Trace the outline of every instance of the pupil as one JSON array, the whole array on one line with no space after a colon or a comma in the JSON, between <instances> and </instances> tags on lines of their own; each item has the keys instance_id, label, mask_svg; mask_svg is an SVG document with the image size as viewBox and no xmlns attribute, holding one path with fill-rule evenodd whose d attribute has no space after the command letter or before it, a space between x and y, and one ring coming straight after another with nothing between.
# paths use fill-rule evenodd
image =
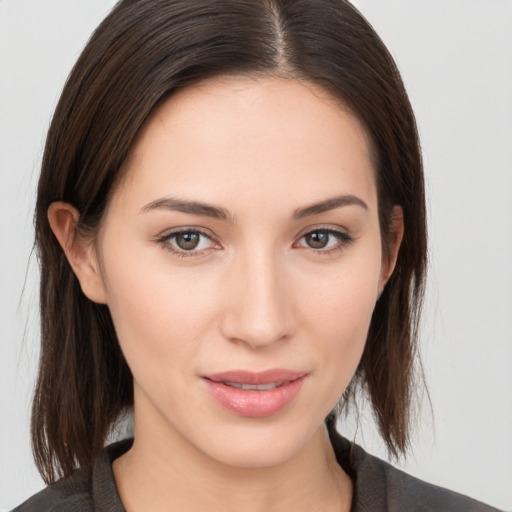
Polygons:
<instances>
[{"instance_id":1,"label":"pupil","mask_svg":"<svg viewBox=\"0 0 512 512\"><path fill-rule=\"evenodd\" d=\"M314 232L306 235L306 240L308 245L312 248L318 249L326 247L329 238L329 234L324 232Z\"/></svg>"},{"instance_id":2,"label":"pupil","mask_svg":"<svg viewBox=\"0 0 512 512\"><path fill-rule=\"evenodd\" d=\"M184 250L191 250L196 248L199 243L200 238L197 233L183 233L176 236L176 242L179 247Z\"/></svg>"}]
</instances>

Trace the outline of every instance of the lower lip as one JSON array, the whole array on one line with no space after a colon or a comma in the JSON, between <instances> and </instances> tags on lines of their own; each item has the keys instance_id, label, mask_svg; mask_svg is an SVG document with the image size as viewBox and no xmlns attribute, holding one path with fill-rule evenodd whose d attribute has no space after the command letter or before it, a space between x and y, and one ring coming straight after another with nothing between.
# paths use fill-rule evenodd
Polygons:
<instances>
[{"instance_id":1,"label":"lower lip","mask_svg":"<svg viewBox=\"0 0 512 512\"><path fill-rule=\"evenodd\" d=\"M268 390L244 390L232 387L219 382L215 382L208 379L203 379L209 392L217 402L230 412L240 416L256 418L268 417L278 413L283 409L297 396L306 377L307 376L303 376L292 381L290 381L276 388Z\"/></svg>"}]
</instances>

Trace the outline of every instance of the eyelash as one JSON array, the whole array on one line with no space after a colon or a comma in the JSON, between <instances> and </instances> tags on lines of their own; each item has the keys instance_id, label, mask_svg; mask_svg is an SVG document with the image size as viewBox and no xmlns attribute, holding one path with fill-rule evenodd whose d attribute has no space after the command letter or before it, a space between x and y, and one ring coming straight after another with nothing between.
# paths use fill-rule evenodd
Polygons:
<instances>
[{"instance_id":1,"label":"eyelash","mask_svg":"<svg viewBox=\"0 0 512 512\"><path fill-rule=\"evenodd\" d=\"M297 246L297 241L292 245L295 247L301 247L316 255L323 256L327 256L343 250L354 242L354 238L345 232L330 228L319 228L308 231L299 238L299 241L303 240L306 236L314 234L326 234L332 236L338 240L335 246L326 250L322 249L315 249L311 247L301 245ZM169 242L180 234L197 234L210 240L213 241L213 238L205 232L198 228L181 228L173 231L157 239L157 242L166 250L181 258L186 257L201 257L206 249L198 251L194 250L187 251L174 248Z\"/></svg>"}]
</instances>

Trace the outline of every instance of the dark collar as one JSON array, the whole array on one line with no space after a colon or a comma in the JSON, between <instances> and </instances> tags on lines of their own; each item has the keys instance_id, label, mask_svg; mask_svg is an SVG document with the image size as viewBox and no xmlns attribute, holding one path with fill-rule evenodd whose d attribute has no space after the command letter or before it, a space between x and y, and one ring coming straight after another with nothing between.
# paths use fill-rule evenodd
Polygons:
<instances>
[{"instance_id":1,"label":"dark collar","mask_svg":"<svg viewBox=\"0 0 512 512\"><path fill-rule=\"evenodd\" d=\"M131 447L133 443L133 437L113 443L107 446L94 466L92 476L92 491L94 506L94 510L98 512L126 512L120 498L116 485L112 467L113 461L128 451Z\"/></svg>"},{"instance_id":2,"label":"dark collar","mask_svg":"<svg viewBox=\"0 0 512 512\"><path fill-rule=\"evenodd\" d=\"M339 464L352 480L354 487L351 512L388 512L387 478L386 474L388 466L385 462L370 455L359 446L343 437L338 433L333 424L327 423L329 437Z\"/></svg>"}]
</instances>

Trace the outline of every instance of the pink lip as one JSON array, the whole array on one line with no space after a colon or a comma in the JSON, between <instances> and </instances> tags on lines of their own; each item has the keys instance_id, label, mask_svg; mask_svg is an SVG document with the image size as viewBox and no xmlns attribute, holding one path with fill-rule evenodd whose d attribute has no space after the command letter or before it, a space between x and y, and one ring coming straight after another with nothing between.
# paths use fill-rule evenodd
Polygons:
<instances>
[{"instance_id":1,"label":"pink lip","mask_svg":"<svg viewBox=\"0 0 512 512\"><path fill-rule=\"evenodd\" d=\"M242 370L238 370L202 376L208 390L214 399L227 410L239 416L258 418L270 416L279 412L297 396L308 373L281 369L274 369L261 372L250 372ZM266 385L274 383L283 383L276 388L264 390L250 390L233 387L225 383L235 383L249 385Z\"/></svg>"}]
</instances>

